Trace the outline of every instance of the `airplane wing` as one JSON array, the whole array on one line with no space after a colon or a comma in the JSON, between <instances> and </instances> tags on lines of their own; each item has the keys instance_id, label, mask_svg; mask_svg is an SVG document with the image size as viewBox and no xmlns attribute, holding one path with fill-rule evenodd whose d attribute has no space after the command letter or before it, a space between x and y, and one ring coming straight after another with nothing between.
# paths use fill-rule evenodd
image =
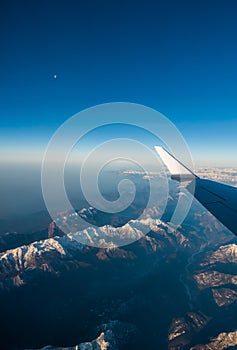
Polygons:
<instances>
[{"instance_id":1,"label":"airplane wing","mask_svg":"<svg viewBox=\"0 0 237 350\"><path fill-rule=\"evenodd\" d=\"M185 186L204 207L209 211L223 224L237 236L237 188L214 181L200 178L196 175L178 160L167 151L164 148L156 146L155 149L168 169L171 175L171 178L178 181ZM195 192L191 191L195 180ZM187 184L187 179L190 182Z\"/></svg>"}]
</instances>

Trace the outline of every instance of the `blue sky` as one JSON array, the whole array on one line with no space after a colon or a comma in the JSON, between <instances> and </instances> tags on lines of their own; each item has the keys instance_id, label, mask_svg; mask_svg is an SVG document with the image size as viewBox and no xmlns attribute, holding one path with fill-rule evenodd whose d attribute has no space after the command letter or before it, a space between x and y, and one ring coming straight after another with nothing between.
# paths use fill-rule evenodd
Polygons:
<instances>
[{"instance_id":1,"label":"blue sky","mask_svg":"<svg viewBox=\"0 0 237 350\"><path fill-rule=\"evenodd\" d=\"M0 107L1 122L0 135L1 159L35 159L40 156L51 135L67 118L85 108L102 103L118 101L125 101L139 103L156 109L168 117L181 131L187 142L197 163L237 166L236 156L237 140L236 136L237 124L237 27L236 23L237 5L235 0L163 1L53 1L24 1L6 1L0 10L1 41L0 74L1 78L0 89L1 102ZM57 79L52 78L57 73Z\"/></svg>"}]
</instances>

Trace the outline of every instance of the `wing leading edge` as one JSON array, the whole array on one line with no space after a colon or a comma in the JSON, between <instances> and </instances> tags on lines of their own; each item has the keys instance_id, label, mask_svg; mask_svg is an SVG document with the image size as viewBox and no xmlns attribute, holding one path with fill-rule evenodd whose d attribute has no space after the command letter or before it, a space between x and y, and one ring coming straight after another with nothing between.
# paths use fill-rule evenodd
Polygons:
<instances>
[{"instance_id":1,"label":"wing leading edge","mask_svg":"<svg viewBox=\"0 0 237 350\"><path fill-rule=\"evenodd\" d=\"M196 175L178 160L167 151L161 147L156 146L155 149L168 169L171 175L171 178L180 182L186 187L205 208L209 211L223 224L237 236L237 188L214 181L200 178ZM192 189L195 181L195 190L194 195ZM185 182L188 178L189 183Z\"/></svg>"}]
</instances>

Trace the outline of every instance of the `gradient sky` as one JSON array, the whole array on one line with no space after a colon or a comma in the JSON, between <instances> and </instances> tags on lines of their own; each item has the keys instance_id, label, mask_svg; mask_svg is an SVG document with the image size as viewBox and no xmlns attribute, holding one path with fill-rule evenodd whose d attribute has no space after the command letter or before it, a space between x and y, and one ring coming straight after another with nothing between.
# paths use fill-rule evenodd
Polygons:
<instances>
[{"instance_id":1,"label":"gradient sky","mask_svg":"<svg viewBox=\"0 0 237 350\"><path fill-rule=\"evenodd\" d=\"M237 142L236 132L237 124L237 2L233 0L213 0L141 1L137 0L103 1L54 1L10 0L1 4L0 15L0 38L1 42L0 69L0 108L1 122L0 137L1 159L18 159L22 161L39 157L52 134L67 118L85 108L102 103L118 101L125 101L139 103L156 109L168 117L180 130L188 143L196 163L237 166L236 156Z\"/></svg>"}]
</instances>

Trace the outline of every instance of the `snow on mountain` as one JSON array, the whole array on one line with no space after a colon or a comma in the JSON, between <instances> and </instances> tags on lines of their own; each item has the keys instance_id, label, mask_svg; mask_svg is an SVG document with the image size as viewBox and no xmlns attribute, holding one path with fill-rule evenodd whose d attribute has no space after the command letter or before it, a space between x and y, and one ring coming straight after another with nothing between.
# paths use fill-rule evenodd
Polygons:
<instances>
[{"instance_id":1,"label":"snow on mountain","mask_svg":"<svg viewBox=\"0 0 237 350\"><path fill-rule=\"evenodd\" d=\"M219 350L230 349L234 346L236 350L237 342L237 331L232 331L234 332L225 333L225 332L218 334L218 336L212 339L211 339L210 343L201 345L197 345L191 348L190 350Z\"/></svg>"},{"instance_id":2,"label":"snow on mountain","mask_svg":"<svg viewBox=\"0 0 237 350\"><path fill-rule=\"evenodd\" d=\"M237 285L237 276L235 275L228 274L217 271L206 271L195 275L195 279L200 289L203 289L212 287L216 287L224 285L229 284Z\"/></svg>"},{"instance_id":3,"label":"snow on mountain","mask_svg":"<svg viewBox=\"0 0 237 350\"><path fill-rule=\"evenodd\" d=\"M235 244L231 244L223 246L222 246L217 250L208 254L205 260L199 265L201 266L205 266L214 264L218 262L218 263L229 264L227 263L232 263L236 264L237 262L237 245Z\"/></svg>"},{"instance_id":4,"label":"snow on mountain","mask_svg":"<svg viewBox=\"0 0 237 350\"><path fill-rule=\"evenodd\" d=\"M104 248L112 248L118 246L127 244L138 240L144 236L144 232L148 232L152 230L157 230L159 226L162 222L160 220L154 219L150 217L146 217L146 218L138 220L131 220L123 226L119 227L113 227L109 225L105 225L101 227L89 227L81 231L78 231L74 233L69 233L68 236L73 239L85 244L89 244L93 246ZM168 227L168 225L165 226Z\"/></svg>"},{"instance_id":5,"label":"snow on mountain","mask_svg":"<svg viewBox=\"0 0 237 350\"><path fill-rule=\"evenodd\" d=\"M63 237L59 237L51 238L44 240L36 242L13 249L12 249L0 254L0 280L1 282L7 279L12 279L14 285L22 285L21 281L19 277L22 273L30 269L34 269L36 268L44 270L52 270L51 263L52 259L70 257L75 252L81 251L85 248L81 244L69 237L65 236Z\"/></svg>"},{"instance_id":6,"label":"snow on mountain","mask_svg":"<svg viewBox=\"0 0 237 350\"><path fill-rule=\"evenodd\" d=\"M68 261L72 261L74 266L79 260L78 255L83 254L82 262L87 252L96 248L90 247L93 246L102 247L100 251L93 254L99 259L104 260L118 258L134 259L135 257L133 250L139 246L143 251L153 253L157 251L163 252L177 249L190 247L190 240L184 234L179 231L168 232L169 225L153 217L147 215L141 219L129 221L121 227L114 227L109 225L105 225L101 227L94 227L90 226L82 230L59 237L53 237L9 250L0 254L0 285L3 289L6 281L8 285L21 286L25 281L22 275L34 269L56 273L68 264ZM136 245L129 248L132 251L117 248L115 243L122 244L132 241L138 241ZM71 218L64 215L62 220L66 222ZM152 231L152 235L143 235L144 230L147 232ZM154 212L148 212L154 216L158 213L154 209ZM86 245L89 241L91 246ZM102 249L105 245L107 249Z\"/></svg>"},{"instance_id":7,"label":"snow on mountain","mask_svg":"<svg viewBox=\"0 0 237 350\"><path fill-rule=\"evenodd\" d=\"M213 296L214 300L219 307L226 306L230 305L231 304L236 301L237 301L237 293L236 291L229 288L219 288L217 289L212 289Z\"/></svg>"}]
</instances>

